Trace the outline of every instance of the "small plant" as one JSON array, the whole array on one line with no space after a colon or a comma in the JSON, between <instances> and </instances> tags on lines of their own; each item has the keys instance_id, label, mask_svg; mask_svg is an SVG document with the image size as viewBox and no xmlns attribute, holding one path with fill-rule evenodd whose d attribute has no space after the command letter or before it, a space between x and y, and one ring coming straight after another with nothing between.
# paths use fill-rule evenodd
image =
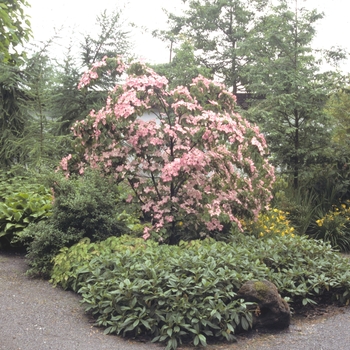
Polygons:
<instances>
[{"instance_id":1,"label":"small plant","mask_svg":"<svg viewBox=\"0 0 350 350\"><path fill-rule=\"evenodd\" d=\"M290 222L287 218L288 213L285 212L276 208L273 209L270 209L260 213L256 221L250 221L246 223L244 221L244 228L247 233L255 236L256 237L265 237L273 235L280 236L291 235L293 238L295 229L291 226Z\"/></svg>"},{"instance_id":2,"label":"small plant","mask_svg":"<svg viewBox=\"0 0 350 350\"><path fill-rule=\"evenodd\" d=\"M333 247L345 252L350 251L350 206L349 208L350 201L347 201L339 205L333 205L332 209L325 214L320 209L316 216L316 220L309 226L308 234L312 237L316 239L322 239L322 240L330 243Z\"/></svg>"},{"instance_id":3,"label":"small plant","mask_svg":"<svg viewBox=\"0 0 350 350\"><path fill-rule=\"evenodd\" d=\"M53 184L54 202L52 213L49 219L39 225L32 224L21 233L20 237L22 241L30 242L28 246L28 256L31 275L37 274L48 278L53 264L51 260L63 247L73 245L85 236L93 242L106 239L111 236L119 236L125 233L141 236L144 228L140 221L140 212L136 206L125 203L124 187L122 183L117 185L106 177L101 177L98 172L88 171L82 176L73 176L68 179L57 176Z\"/></svg>"},{"instance_id":4,"label":"small plant","mask_svg":"<svg viewBox=\"0 0 350 350\"><path fill-rule=\"evenodd\" d=\"M211 240L183 243L179 246L159 245L149 240L135 239L124 236L120 238L112 237L103 242L92 244L85 240L69 249L64 248L54 259L55 264L52 275L52 282L73 288L81 294L89 312L96 316L96 324L106 328L105 333L115 333L125 336L139 336L145 334L153 337L153 341L167 344L166 349L176 349L184 340L193 341L194 345L206 345L207 338L234 340L234 334L237 329L247 329L251 326L252 316L248 310L250 304L236 298L236 290L243 276L239 272L248 269L245 248L239 249L227 256L224 243ZM236 266L232 268L233 260Z\"/></svg>"},{"instance_id":5,"label":"small plant","mask_svg":"<svg viewBox=\"0 0 350 350\"><path fill-rule=\"evenodd\" d=\"M52 206L53 196L49 189L41 185L28 185L23 184L22 186L12 186L13 193L7 194L0 203L0 238L6 239L9 244L16 244L20 241L20 237L24 228L25 228L31 223L35 223L48 218L52 213Z\"/></svg>"}]
</instances>

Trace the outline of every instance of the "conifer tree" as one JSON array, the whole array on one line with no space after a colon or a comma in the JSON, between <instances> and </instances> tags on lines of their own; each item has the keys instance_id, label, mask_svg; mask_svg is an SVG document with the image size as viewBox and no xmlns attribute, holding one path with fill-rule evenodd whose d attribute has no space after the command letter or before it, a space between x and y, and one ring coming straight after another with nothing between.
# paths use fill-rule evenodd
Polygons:
<instances>
[{"instance_id":1,"label":"conifer tree","mask_svg":"<svg viewBox=\"0 0 350 350\"><path fill-rule=\"evenodd\" d=\"M275 163L281 171L292 174L295 189L297 188L302 177L310 177L311 166L321 161L323 151L329 143L331 126L330 121L324 109L328 96L336 87L335 82L340 80L335 72L321 72L321 61L317 59L311 44L316 32L314 24L323 17L315 10L310 11L304 8L299 8L296 0L294 9L287 1L282 0L277 6L273 6L266 16L262 17L259 25L255 28L253 37L255 44L251 46L251 54L248 58L249 64L245 67L246 89L256 95L264 96L264 100L259 100L248 112L249 117L260 124L267 138ZM342 52L338 52L337 58L343 58Z\"/></svg>"}]
</instances>

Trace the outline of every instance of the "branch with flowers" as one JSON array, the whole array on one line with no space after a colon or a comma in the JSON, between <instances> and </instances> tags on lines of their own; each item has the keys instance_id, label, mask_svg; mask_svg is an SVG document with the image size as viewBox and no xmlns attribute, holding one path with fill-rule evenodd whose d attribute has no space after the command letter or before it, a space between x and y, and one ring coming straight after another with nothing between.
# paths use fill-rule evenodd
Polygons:
<instances>
[{"instance_id":1,"label":"branch with flowers","mask_svg":"<svg viewBox=\"0 0 350 350\"><path fill-rule=\"evenodd\" d=\"M251 124L235 112L235 96L225 89L223 85L200 76L195 79L189 89L181 86L173 90L168 89L166 78L158 75L149 67L139 62L126 63L118 58L107 58L93 66L89 72L85 73L80 83L80 88L89 88L89 84L103 74L117 74L126 79L111 91L104 107L99 111L92 111L86 119L75 123L73 129L76 145L76 153L61 160L61 168L68 177L71 171L83 174L87 167L96 168L107 174L112 174L117 181L126 181L134 194L127 200L140 202L145 217L149 220L151 225L145 229L144 238L154 235L161 241L174 244L181 239L196 238L203 235L213 235L224 230L225 225L235 223L240 230L242 217L257 218L261 209L269 204L275 171L268 161L268 152L265 139L257 126ZM145 112L153 115L153 119L146 121L142 118Z\"/></svg>"}]
</instances>

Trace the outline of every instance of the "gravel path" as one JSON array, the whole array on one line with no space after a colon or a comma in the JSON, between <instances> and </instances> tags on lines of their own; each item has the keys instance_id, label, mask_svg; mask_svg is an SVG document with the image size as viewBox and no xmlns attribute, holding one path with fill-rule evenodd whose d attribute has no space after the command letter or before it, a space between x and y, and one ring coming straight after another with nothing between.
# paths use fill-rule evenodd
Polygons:
<instances>
[{"instance_id":1,"label":"gravel path","mask_svg":"<svg viewBox=\"0 0 350 350\"><path fill-rule=\"evenodd\" d=\"M93 326L92 321L84 312L79 302L79 296L71 292L65 291L59 288L54 288L46 281L27 278L25 274L27 266L23 256L0 253L0 350L125 350L156 350L165 349L162 345L145 342L130 341L116 336L104 335L102 330ZM343 350L350 349L350 308L327 308L322 315L311 319L293 319L289 330L272 333L253 332L238 338L238 343L230 344L210 344L206 350L235 350L239 349L254 350L262 349L277 350ZM195 348L181 347L181 350L194 350Z\"/></svg>"},{"instance_id":2,"label":"gravel path","mask_svg":"<svg viewBox=\"0 0 350 350\"><path fill-rule=\"evenodd\" d=\"M23 257L1 253L0 260L0 350L113 350L144 350L161 349L158 344L134 342L115 336L104 335L102 330L93 326L91 320L84 312L83 308L79 302L79 296L72 292L68 292L58 288L54 288L46 281L26 277L25 273L27 266Z\"/></svg>"}]
</instances>

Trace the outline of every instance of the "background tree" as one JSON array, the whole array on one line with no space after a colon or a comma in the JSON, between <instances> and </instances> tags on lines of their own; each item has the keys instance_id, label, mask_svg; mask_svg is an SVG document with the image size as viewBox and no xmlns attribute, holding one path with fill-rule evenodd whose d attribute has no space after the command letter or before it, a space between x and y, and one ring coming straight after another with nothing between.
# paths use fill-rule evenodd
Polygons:
<instances>
[{"instance_id":1,"label":"background tree","mask_svg":"<svg viewBox=\"0 0 350 350\"><path fill-rule=\"evenodd\" d=\"M186 38L192 41L195 49L196 56L201 64L208 68L226 84L235 93L241 89L244 84L244 82L241 72L246 63L247 50L250 45L250 36L252 28L254 28L256 20L267 3L267 0L251 0L247 1L239 0L222 0L218 1L202 0L188 0L183 2L188 5L183 15L179 16L174 14L168 13L169 23L171 28L166 38L174 38L180 34L184 34Z\"/></svg>"},{"instance_id":2,"label":"background tree","mask_svg":"<svg viewBox=\"0 0 350 350\"><path fill-rule=\"evenodd\" d=\"M195 58L193 45L188 41L184 41L179 48L174 50L175 56L170 63L160 64L151 67L159 74L164 76L168 79L170 88L174 88L178 86L185 86L189 87L193 79L200 75L208 78L212 78L211 70L203 66L202 67L196 58Z\"/></svg>"},{"instance_id":3,"label":"background tree","mask_svg":"<svg viewBox=\"0 0 350 350\"><path fill-rule=\"evenodd\" d=\"M98 29L96 36L86 35L80 44L79 58L73 53L77 48L72 45L68 48L64 61L58 64L57 74L53 90L52 109L52 116L60 124L57 133L62 134L68 134L72 125L75 121L85 118L92 109L99 110L103 104L107 96L107 91L115 82L115 76L105 76L96 84L87 89L79 90L77 88L82 71L86 70L105 56L114 57L121 54L125 57L130 57L132 46L126 24L123 22L121 10L116 10L110 13L104 11L101 15L97 17L97 25Z\"/></svg>"},{"instance_id":4,"label":"background tree","mask_svg":"<svg viewBox=\"0 0 350 350\"><path fill-rule=\"evenodd\" d=\"M56 38L52 38L41 48L35 48L33 53L22 59L22 66L1 62L0 67L0 146L1 166L10 167L16 164L31 166L37 169L45 164L50 167L59 159L70 150L70 136L67 135L73 122L83 119L93 109L99 109L106 98L108 89L115 77L106 75L95 85L80 91L77 88L82 71L93 62L108 54L115 56L119 54L129 55L131 48L127 32L123 28L120 11L116 11L109 15L105 12L96 18L100 30L95 37L88 35L80 48L81 52L80 60L74 53L79 48L73 46L69 48L65 59L62 64L49 58L48 50Z\"/></svg>"},{"instance_id":5,"label":"background tree","mask_svg":"<svg viewBox=\"0 0 350 350\"><path fill-rule=\"evenodd\" d=\"M347 148L349 144L350 124L350 88L344 88L330 96L325 107L325 112L329 114L332 118L333 132L333 141Z\"/></svg>"},{"instance_id":6,"label":"background tree","mask_svg":"<svg viewBox=\"0 0 350 350\"><path fill-rule=\"evenodd\" d=\"M0 63L0 161L1 167L8 167L17 159L17 155L15 155L10 145L13 140L21 137L25 128L26 118L24 110L21 107L21 101L25 99L25 94L20 85L21 78L20 73L20 68L17 66L12 66L4 63Z\"/></svg>"},{"instance_id":7,"label":"background tree","mask_svg":"<svg viewBox=\"0 0 350 350\"><path fill-rule=\"evenodd\" d=\"M263 95L266 99L256 102L254 107L248 111L248 115L261 125L267 139L276 164L281 171L293 174L294 187L298 188L300 177L308 175L312 165L319 163L324 149L329 145L331 126L330 121L324 109L329 93L335 89L336 74L331 72L321 72L321 61L316 59L311 46L312 41L316 33L314 24L323 17L316 10L310 11L296 7L292 10L287 1L281 1L279 5L271 8L270 12L262 18L259 24L254 31L254 39L255 45L251 47L251 55L248 59L249 65L245 66L246 87L248 91L258 95Z\"/></svg>"},{"instance_id":8,"label":"background tree","mask_svg":"<svg viewBox=\"0 0 350 350\"><path fill-rule=\"evenodd\" d=\"M24 0L9 0L3 1L0 1L0 61L7 63L14 64L18 61L22 54L17 51L17 47L24 44L31 36L30 22L25 14L24 9L25 7L29 6L28 2Z\"/></svg>"},{"instance_id":9,"label":"background tree","mask_svg":"<svg viewBox=\"0 0 350 350\"><path fill-rule=\"evenodd\" d=\"M23 53L17 52L17 47L29 40L31 35L30 24L24 12L24 7L28 6L27 2L23 0L9 0L7 1L0 1L0 134L0 166L9 166L12 162L7 153L9 149L6 146L8 140L12 140L20 136L23 131L25 122L25 118L20 107L20 101L25 96L19 85L19 70L18 66L23 62Z\"/></svg>"},{"instance_id":10,"label":"background tree","mask_svg":"<svg viewBox=\"0 0 350 350\"><path fill-rule=\"evenodd\" d=\"M54 69L52 63L47 54L47 44L43 49L38 49L28 57L25 58L21 67L5 65L1 65L3 69L0 75L3 79L2 84L2 120L4 121L1 125L2 130L0 155L2 160L1 165L6 167L10 167L16 164L38 170L46 163L46 166L53 165L63 155L60 151L60 138L53 136L54 122L50 114L51 104L51 92Z\"/></svg>"}]
</instances>

